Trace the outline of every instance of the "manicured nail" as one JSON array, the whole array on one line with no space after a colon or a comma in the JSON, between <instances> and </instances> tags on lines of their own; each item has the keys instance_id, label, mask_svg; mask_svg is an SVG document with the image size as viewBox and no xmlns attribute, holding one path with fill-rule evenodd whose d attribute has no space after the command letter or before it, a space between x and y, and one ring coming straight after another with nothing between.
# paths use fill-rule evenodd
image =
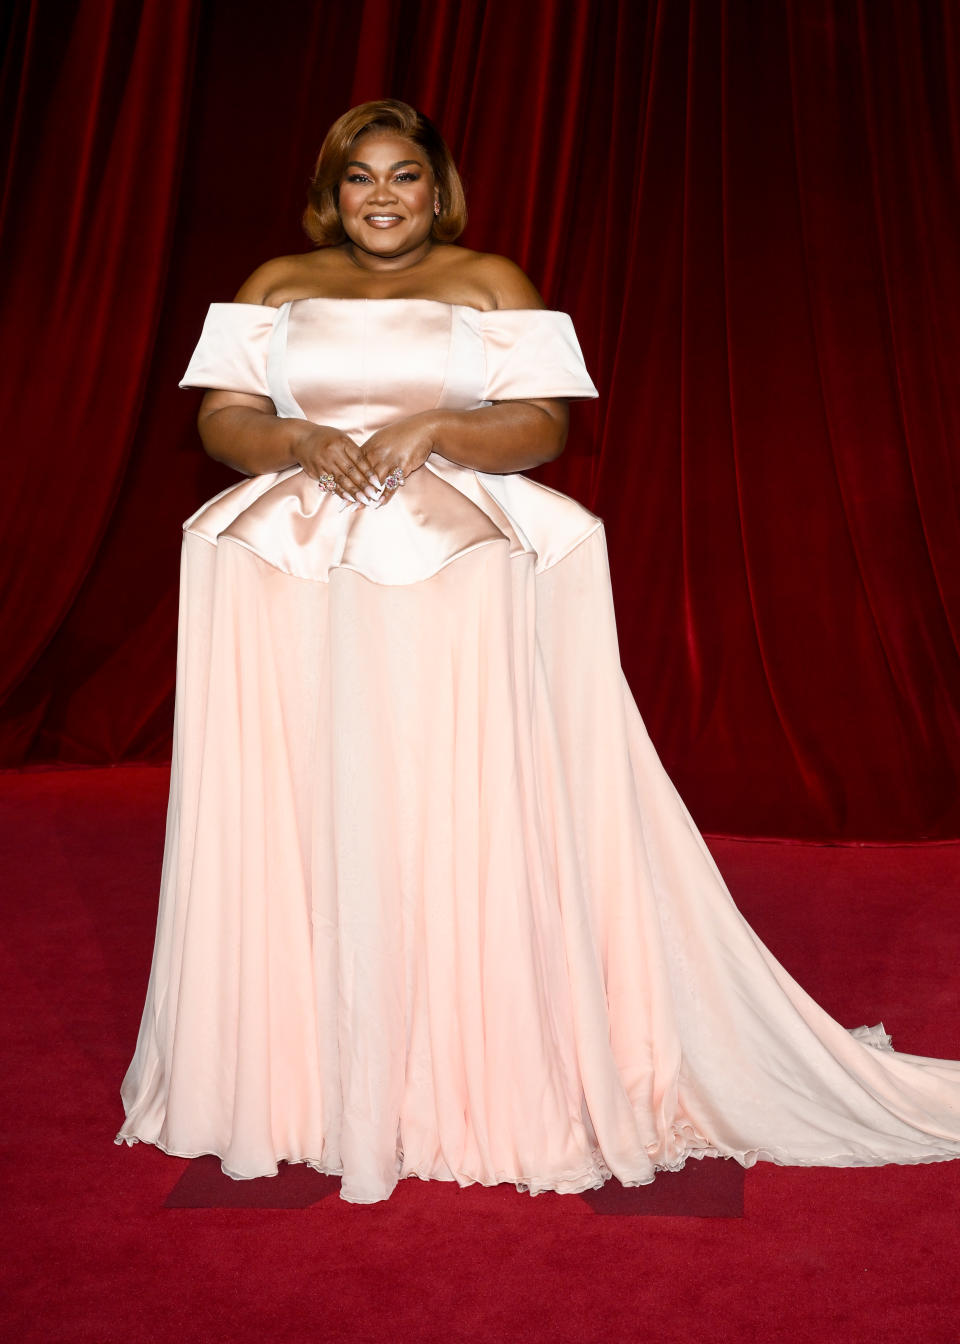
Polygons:
<instances>
[{"instance_id":1,"label":"manicured nail","mask_svg":"<svg viewBox=\"0 0 960 1344\"><path fill-rule=\"evenodd\" d=\"M373 486L380 491L384 490L382 485L375 473L369 476L368 479Z\"/></svg>"},{"instance_id":2,"label":"manicured nail","mask_svg":"<svg viewBox=\"0 0 960 1344\"><path fill-rule=\"evenodd\" d=\"M379 493L370 486L364 488L363 494L368 501L374 501L379 497Z\"/></svg>"}]
</instances>

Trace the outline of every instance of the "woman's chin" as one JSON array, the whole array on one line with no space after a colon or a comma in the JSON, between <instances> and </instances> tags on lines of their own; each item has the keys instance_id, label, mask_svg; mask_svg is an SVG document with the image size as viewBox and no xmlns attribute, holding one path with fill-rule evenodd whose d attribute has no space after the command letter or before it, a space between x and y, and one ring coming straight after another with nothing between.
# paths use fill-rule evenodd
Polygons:
<instances>
[{"instance_id":1,"label":"woman's chin","mask_svg":"<svg viewBox=\"0 0 960 1344\"><path fill-rule=\"evenodd\" d=\"M371 256L385 259L406 254L417 249L428 242L430 234L419 235L399 224L385 227L366 225L348 234L348 239L354 248Z\"/></svg>"}]
</instances>

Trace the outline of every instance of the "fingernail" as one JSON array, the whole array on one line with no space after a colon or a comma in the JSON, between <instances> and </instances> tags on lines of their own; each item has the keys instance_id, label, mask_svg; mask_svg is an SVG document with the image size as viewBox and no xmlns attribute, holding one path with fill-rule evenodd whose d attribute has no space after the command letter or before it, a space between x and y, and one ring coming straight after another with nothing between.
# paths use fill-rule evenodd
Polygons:
<instances>
[{"instance_id":1,"label":"fingernail","mask_svg":"<svg viewBox=\"0 0 960 1344\"><path fill-rule=\"evenodd\" d=\"M370 486L364 488L363 493L367 500L374 501L379 497L379 493Z\"/></svg>"},{"instance_id":2,"label":"fingernail","mask_svg":"<svg viewBox=\"0 0 960 1344\"><path fill-rule=\"evenodd\" d=\"M383 485L375 474L371 474L368 478L371 484L377 489L381 491L383 490Z\"/></svg>"}]
</instances>

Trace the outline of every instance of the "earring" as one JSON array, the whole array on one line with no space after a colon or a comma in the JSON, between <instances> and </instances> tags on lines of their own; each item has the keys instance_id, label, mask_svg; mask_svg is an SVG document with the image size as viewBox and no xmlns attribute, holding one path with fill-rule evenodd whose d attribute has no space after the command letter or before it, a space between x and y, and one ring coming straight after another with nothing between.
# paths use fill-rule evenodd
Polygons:
<instances>
[{"instance_id":1,"label":"earring","mask_svg":"<svg viewBox=\"0 0 960 1344\"><path fill-rule=\"evenodd\" d=\"M439 199L435 199L434 206L434 212L435 216L439 216L440 212L440 204Z\"/></svg>"}]
</instances>

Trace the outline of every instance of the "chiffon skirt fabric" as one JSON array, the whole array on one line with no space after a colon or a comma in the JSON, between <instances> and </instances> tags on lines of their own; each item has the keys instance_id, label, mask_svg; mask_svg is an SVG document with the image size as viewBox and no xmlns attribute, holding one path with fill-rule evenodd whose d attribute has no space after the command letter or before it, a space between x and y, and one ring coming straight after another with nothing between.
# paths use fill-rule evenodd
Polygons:
<instances>
[{"instance_id":1,"label":"chiffon skirt fabric","mask_svg":"<svg viewBox=\"0 0 960 1344\"><path fill-rule=\"evenodd\" d=\"M204 510L185 533L175 752L157 938L141 1032L122 1091L127 1117L116 1142L144 1140L180 1156L216 1153L235 1179L275 1174L281 1159L342 1175L341 1197L359 1203L385 1199L403 1176L576 1192L615 1176L628 1186L707 1154L808 1166L920 1162L960 1156L960 1064L894 1053L882 1027L848 1031L815 1005L745 923L650 741L621 671L602 524L570 501L519 477L486 498L493 532L449 549L448 561L409 582L382 582L341 561L358 529L383 520L344 520L337 553L321 578L299 576L260 553L241 521L270 488L298 518L334 505L300 474L240 484L212 505L241 520L233 530ZM437 466L397 496L392 528L415 526L419 491L447 478L478 499L477 475Z\"/></svg>"}]
</instances>

